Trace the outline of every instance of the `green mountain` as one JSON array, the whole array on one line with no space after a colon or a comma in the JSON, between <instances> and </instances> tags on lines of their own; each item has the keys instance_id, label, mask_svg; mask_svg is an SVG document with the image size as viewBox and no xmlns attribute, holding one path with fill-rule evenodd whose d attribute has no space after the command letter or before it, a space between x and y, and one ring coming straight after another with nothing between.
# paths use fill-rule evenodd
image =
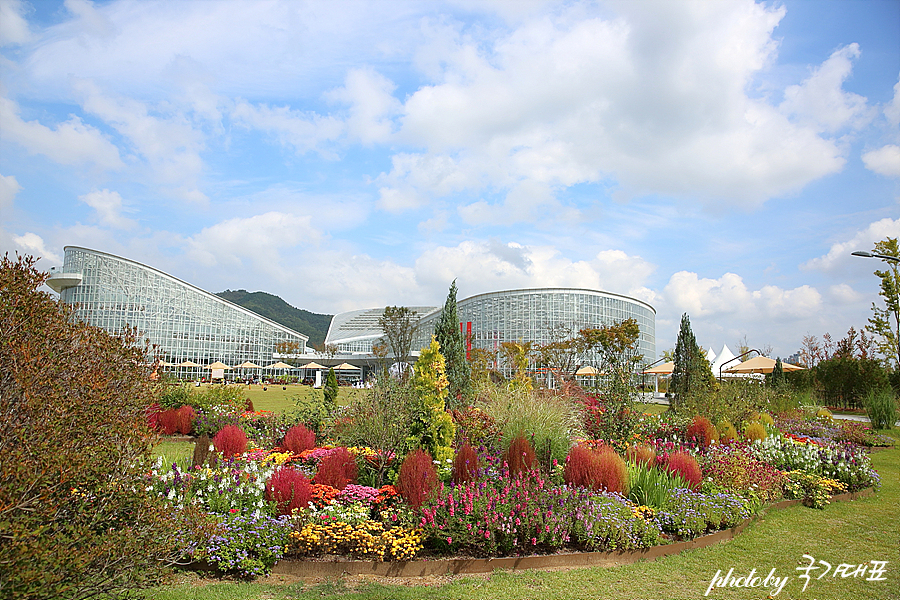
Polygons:
<instances>
[{"instance_id":1,"label":"green mountain","mask_svg":"<svg viewBox=\"0 0 900 600\"><path fill-rule=\"evenodd\" d=\"M226 290L215 295L248 309L262 316L302 334L309 336L308 346L315 346L320 347L323 343L333 315L318 314L293 307L277 296L263 292L248 292L244 290Z\"/></svg>"}]
</instances>

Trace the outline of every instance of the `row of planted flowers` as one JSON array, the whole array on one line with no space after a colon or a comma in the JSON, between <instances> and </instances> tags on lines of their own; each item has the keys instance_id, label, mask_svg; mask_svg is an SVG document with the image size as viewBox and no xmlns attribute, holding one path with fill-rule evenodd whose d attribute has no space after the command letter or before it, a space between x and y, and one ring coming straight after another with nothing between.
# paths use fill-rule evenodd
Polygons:
<instances>
[{"instance_id":1,"label":"row of planted flowers","mask_svg":"<svg viewBox=\"0 0 900 600\"><path fill-rule=\"evenodd\" d=\"M147 487L175 508L198 507L209 528L206 537L185 543L186 560L206 562L221 571L244 576L262 575L284 556L311 557L336 554L376 560L405 560L424 555L496 556L555 552L561 550L621 550L645 548L671 540L686 539L736 525L764 505L782 498L798 498L822 509L832 494L880 485L866 450L856 444L781 430L772 423L760 423L763 433L751 441L706 439L703 422L695 418L694 434L639 440L619 452L603 441L581 440L572 447L564 463L541 469L527 438L521 435L502 453L462 443L450 465L437 465L424 450L412 451L401 461L366 448L316 447L314 434L301 425L289 430L278 450L247 449L247 437L236 425L225 426L211 442L215 452L190 469L159 461L147 476ZM376 488L357 484L358 465L396 463L396 484Z\"/></svg>"}]
</instances>

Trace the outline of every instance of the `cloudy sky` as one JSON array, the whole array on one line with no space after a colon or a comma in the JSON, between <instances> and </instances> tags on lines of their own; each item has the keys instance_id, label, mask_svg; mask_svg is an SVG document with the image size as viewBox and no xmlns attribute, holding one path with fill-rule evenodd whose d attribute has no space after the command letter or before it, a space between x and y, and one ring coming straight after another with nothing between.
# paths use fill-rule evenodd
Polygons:
<instances>
[{"instance_id":1,"label":"cloudy sky","mask_svg":"<svg viewBox=\"0 0 900 600\"><path fill-rule=\"evenodd\" d=\"M876 261L849 256L900 230L900 0L860 0L559 2L469 0L425 1L171 0L0 0L0 251L40 254L43 267L61 264L64 245L82 245L149 264L210 291L241 288L273 292L299 308L326 313L377 306L441 304L454 277L461 298L488 291L525 287L566 286L606 290L646 300L657 309L658 351L673 347L681 314L688 312L700 344L718 349L744 338L783 357L797 350L804 334L842 336L850 326L863 327L877 296Z\"/></svg>"}]
</instances>

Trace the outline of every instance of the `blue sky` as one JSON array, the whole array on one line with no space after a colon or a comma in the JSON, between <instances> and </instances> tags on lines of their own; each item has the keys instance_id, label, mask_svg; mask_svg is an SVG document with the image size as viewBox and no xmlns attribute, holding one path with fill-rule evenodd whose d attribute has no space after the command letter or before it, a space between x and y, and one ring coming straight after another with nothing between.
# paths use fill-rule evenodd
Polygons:
<instances>
[{"instance_id":1,"label":"blue sky","mask_svg":"<svg viewBox=\"0 0 900 600\"><path fill-rule=\"evenodd\" d=\"M241 288L275 293L299 308L328 313L375 306L441 304L454 277L462 297L499 289L558 286L601 289L644 299L657 309L657 349L673 348L681 314L687 312L700 343L717 351L744 338L785 357L798 349L804 334L842 336L850 326L863 327L877 296L876 261L849 256L887 236L900 237L900 2L894 0L784 1L499 2L468 0L439 2L167 1L0 1L0 251L37 253L44 267L60 264L64 245L82 245L149 264L210 291Z\"/></svg>"}]
</instances>

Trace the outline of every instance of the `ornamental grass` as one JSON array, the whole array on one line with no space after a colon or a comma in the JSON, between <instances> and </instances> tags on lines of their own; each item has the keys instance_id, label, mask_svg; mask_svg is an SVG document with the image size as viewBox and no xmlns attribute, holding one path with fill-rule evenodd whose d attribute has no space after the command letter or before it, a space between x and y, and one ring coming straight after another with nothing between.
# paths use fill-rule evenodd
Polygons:
<instances>
[{"instance_id":1,"label":"ornamental grass","mask_svg":"<svg viewBox=\"0 0 900 600\"><path fill-rule=\"evenodd\" d=\"M266 499L276 503L276 511L278 515L291 515L295 510L304 509L308 507L313 495L311 483L304 474L290 466L283 466L272 475L266 485Z\"/></svg>"},{"instance_id":2,"label":"ornamental grass","mask_svg":"<svg viewBox=\"0 0 900 600\"><path fill-rule=\"evenodd\" d=\"M328 485L342 491L349 483L355 483L357 475L357 466L355 457L345 447L338 447L321 460L317 471L313 479L314 484Z\"/></svg>"}]
</instances>

